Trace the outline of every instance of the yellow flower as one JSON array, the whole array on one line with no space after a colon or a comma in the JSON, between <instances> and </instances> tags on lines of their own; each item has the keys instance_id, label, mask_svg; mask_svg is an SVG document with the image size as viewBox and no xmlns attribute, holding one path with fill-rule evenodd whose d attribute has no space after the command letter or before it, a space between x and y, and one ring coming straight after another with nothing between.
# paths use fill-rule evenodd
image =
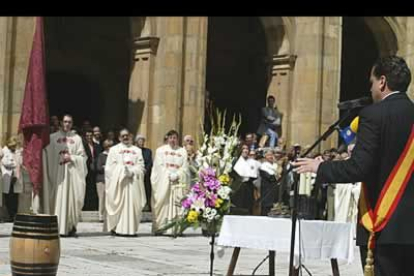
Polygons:
<instances>
[{"instance_id":1,"label":"yellow flower","mask_svg":"<svg viewBox=\"0 0 414 276\"><path fill-rule=\"evenodd\" d=\"M223 202L223 199L219 198L216 200L215 207L215 208L219 208Z\"/></svg>"},{"instance_id":2,"label":"yellow flower","mask_svg":"<svg viewBox=\"0 0 414 276\"><path fill-rule=\"evenodd\" d=\"M192 223L196 221L197 221L199 213L193 210L192 210L188 213L187 218L188 222Z\"/></svg>"},{"instance_id":3,"label":"yellow flower","mask_svg":"<svg viewBox=\"0 0 414 276\"><path fill-rule=\"evenodd\" d=\"M220 183L224 184L228 184L230 181L230 179L228 175L226 174L222 174L224 175L219 176L219 179Z\"/></svg>"}]
</instances>

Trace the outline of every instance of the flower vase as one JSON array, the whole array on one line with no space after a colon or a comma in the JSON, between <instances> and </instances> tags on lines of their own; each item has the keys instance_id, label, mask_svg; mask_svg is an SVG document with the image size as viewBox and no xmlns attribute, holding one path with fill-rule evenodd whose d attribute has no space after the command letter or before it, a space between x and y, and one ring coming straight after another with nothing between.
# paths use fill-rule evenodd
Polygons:
<instances>
[{"instance_id":1,"label":"flower vase","mask_svg":"<svg viewBox=\"0 0 414 276\"><path fill-rule=\"evenodd\" d=\"M201 226L203 235L206 236L210 237L213 236L213 235L217 237L218 236L221 224L221 222L213 221L214 222L206 223L202 223Z\"/></svg>"}]
</instances>

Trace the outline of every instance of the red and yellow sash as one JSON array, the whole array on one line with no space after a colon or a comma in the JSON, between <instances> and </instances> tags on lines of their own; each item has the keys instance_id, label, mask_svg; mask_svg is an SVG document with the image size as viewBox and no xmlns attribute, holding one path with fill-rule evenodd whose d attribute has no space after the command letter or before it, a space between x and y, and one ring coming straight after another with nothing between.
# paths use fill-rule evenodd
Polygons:
<instances>
[{"instance_id":1,"label":"red and yellow sash","mask_svg":"<svg viewBox=\"0 0 414 276\"><path fill-rule=\"evenodd\" d=\"M409 181L414 170L414 125L412 131L404 150L393 169L381 191L380 196L374 210L371 208L367 194L365 183L362 183L361 195L360 198L359 205L361 217L361 224L368 230L370 234L368 242L368 251L366 263L364 270L364 276L374 276L373 263L373 250L375 246L375 234L383 229L389 221L399 202Z\"/></svg>"}]
</instances>

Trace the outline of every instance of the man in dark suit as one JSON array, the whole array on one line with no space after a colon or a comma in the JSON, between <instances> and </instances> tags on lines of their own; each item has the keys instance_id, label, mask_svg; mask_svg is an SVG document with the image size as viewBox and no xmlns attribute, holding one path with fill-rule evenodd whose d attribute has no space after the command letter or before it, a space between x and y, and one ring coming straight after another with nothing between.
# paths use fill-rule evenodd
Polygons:
<instances>
[{"instance_id":1,"label":"man in dark suit","mask_svg":"<svg viewBox=\"0 0 414 276\"><path fill-rule=\"evenodd\" d=\"M83 142L85 151L87 157L87 161L86 163L88 171L86 178L86 190L83 210L87 211L98 210L98 202L99 204L98 196L96 190L96 161L99 155L102 151L101 146L93 142L93 132L91 128L85 129Z\"/></svg>"},{"instance_id":2,"label":"man in dark suit","mask_svg":"<svg viewBox=\"0 0 414 276\"><path fill-rule=\"evenodd\" d=\"M367 202L374 215L371 218L365 208L360 208L366 204L360 204L359 215L360 221L357 232L357 243L360 247L362 261L364 266L367 254L367 244L371 244L369 252L373 249L374 257L374 268L375 276L384 276L413 275L411 264L414 256L414 179L413 175L414 165L414 104L407 96L406 92L411 80L411 73L405 61L401 58L393 56L379 59L374 65L371 72L371 91L374 104L363 109L359 114L360 118L356 144L350 159L343 161L324 162L320 159L300 159L294 164L297 172L317 172L317 182L324 183L342 183L363 182L365 187L362 192L362 198L362 203ZM382 225L378 224L378 213L385 211L385 219ZM369 217L377 229L372 230L366 221ZM368 242L368 238L371 232L375 232L373 244ZM393 191L398 191L397 196L392 198ZM393 204L387 206L387 201ZM401 176L397 180L396 175ZM378 204L382 208L376 208ZM393 187L388 189L383 187Z\"/></svg>"},{"instance_id":3,"label":"man in dark suit","mask_svg":"<svg viewBox=\"0 0 414 276\"><path fill-rule=\"evenodd\" d=\"M150 179L152 164L153 163L152 158L152 151L148 148L144 148L145 142L145 137L142 135L137 135L135 140L136 142L136 146L138 146L142 151L142 153L144 160L145 171L144 182L145 189L147 201L147 205L146 210L148 208L149 211L151 211L151 184Z\"/></svg>"}]
</instances>

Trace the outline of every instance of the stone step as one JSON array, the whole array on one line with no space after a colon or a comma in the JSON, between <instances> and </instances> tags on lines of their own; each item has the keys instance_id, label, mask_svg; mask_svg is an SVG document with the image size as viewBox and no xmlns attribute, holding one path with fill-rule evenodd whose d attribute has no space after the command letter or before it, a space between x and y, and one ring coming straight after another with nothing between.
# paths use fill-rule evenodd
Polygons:
<instances>
[{"instance_id":1,"label":"stone step","mask_svg":"<svg viewBox=\"0 0 414 276\"><path fill-rule=\"evenodd\" d=\"M99 220L99 218L98 211L82 211L80 221L83 222L98 222ZM141 222L151 222L152 220L152 214L153 213L144 211L142 215Z\"/></svg>"}]
</instances>

